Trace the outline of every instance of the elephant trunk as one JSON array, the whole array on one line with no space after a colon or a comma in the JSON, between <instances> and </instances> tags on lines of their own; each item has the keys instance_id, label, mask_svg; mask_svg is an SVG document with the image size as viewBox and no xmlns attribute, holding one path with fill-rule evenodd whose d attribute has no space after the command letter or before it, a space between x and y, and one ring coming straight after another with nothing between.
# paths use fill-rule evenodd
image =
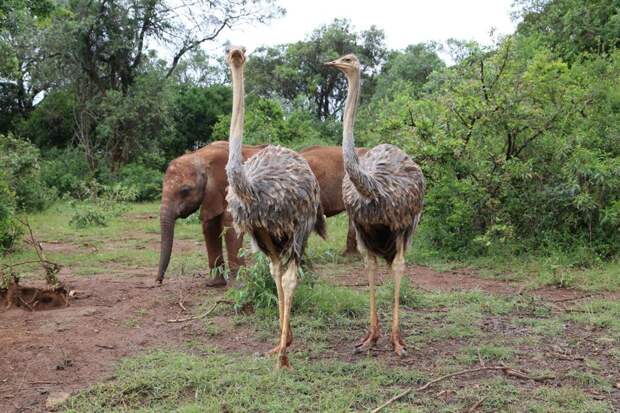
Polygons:
<instances>
[{"instance_id":1,"label":"elephant trunk","mask_svg":"<svg viewBox=\"0 0 620 413\"><path fill-rule=\"evenodd\" d=\"M176 217L173 211L166 207L162 207L160 214L161 243L160 252L160 259L158 273L156 280L160 285L162 282L170 260L172 250Z\"/></svg>"}]
</instances>

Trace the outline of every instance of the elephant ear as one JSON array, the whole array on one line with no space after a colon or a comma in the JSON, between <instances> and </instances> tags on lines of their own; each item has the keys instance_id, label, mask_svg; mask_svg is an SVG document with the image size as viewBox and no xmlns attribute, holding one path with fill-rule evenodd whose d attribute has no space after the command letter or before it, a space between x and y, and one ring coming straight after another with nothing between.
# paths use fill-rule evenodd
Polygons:
<instances>
[{"instance_id":1,"label":"elephant ear","mask_svg":"<svg viewBox=\"0 0 620 413\"><path fill-rule=\"evenodd\" d=\"M201 221L204 222L208 221L222 214L226 209L227 204L225 198L227 184L227 179L224 168L213 167L213 165L208 166L206 176L205 191L201 208Z\"/></svg>"}]
</instances>

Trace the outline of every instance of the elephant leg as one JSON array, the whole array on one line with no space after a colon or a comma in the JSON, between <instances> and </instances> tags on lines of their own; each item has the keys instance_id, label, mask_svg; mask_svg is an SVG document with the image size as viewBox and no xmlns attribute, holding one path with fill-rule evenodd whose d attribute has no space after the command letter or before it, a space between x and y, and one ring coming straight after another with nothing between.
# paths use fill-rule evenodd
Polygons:
<instances>
[{"instance_id":1,"label":"elephant leg","mask_svg":"<svg viewBox=\"0 0 620 413\"><path fill-rule=\"evenodd\" d=\"M226 281L224 277L224 264L222 242L221 236L223 228L222 223L222 216L220 215L212 219L202 223L208 258L210 274L213 278L209 279L206 284L209 287L217 287L226 285Z\"/></svg>"},{"instance_id":2,"label":"elephant leg","mask_svg":"<svg viewBox=\"0 0 620 413\"><path fill-rule=\"evenodd\" d=\"M352 222L350 218L348 218L348 231L347 236L346 247L342 254L344 256L354 256L359 254L357 247L357 241L356 232Z\"/></svg>"},{"instance_id":3,"label":"elephant leg","mask_svg":"<svg viewBox=\"0 0 620 413\"><path fill-rule=\"evenodd\" d=\"M229 273L229 280L234 280L237 274L239 268L245 264L244 258L238 255L243 243L243 233L239 234L236 231L232 226L232 219L228 213L225 213L223 218L224 236L228 261Z\"/></svg>"}]
</instances>

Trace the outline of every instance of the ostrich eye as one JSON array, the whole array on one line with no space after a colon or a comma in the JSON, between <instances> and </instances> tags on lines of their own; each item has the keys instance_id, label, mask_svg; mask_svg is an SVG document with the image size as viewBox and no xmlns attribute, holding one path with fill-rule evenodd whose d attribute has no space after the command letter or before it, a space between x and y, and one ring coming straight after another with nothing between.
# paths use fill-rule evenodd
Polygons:
<instances>
[{"instance_id":1,"label":"ostrich eye","mask_svg":"<svg viewBox=\"0 0 620 413\"><path fill-rule=\"evenodd\" d=\"M350 58L346 58L342 60L345 62L349 62L352 60Z\"/></svg>"}]
</instances>

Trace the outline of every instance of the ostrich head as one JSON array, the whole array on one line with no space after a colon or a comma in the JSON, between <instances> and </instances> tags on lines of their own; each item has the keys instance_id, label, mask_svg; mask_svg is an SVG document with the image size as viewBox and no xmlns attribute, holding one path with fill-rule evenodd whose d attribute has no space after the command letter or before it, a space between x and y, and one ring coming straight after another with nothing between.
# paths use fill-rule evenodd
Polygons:
<instances>
[{"instance_id":1,"label":"ostrich head","mask_svg":"<svg viewBox=\"0 0 620 413\"><path fill-rule=\"evenodd\" d=\"M343 72L347 75L351 75L359 73L361 69L361 65L358 58L353 54L347 54L333 61L325 63L325 66L332 67L336 68Z\"/></svg>"},{"instance_id":2,"label":"ostrich head","mask_svg":"<svg viewBox=\"0 0 620 413\"><path fill-rule=\"evenodd\" d=\"M242 46L228 46L226 49L226 58L228 62L236 67L241 67L245 62L245 58L246 48Z\"/></svg>"}]
</instances>

